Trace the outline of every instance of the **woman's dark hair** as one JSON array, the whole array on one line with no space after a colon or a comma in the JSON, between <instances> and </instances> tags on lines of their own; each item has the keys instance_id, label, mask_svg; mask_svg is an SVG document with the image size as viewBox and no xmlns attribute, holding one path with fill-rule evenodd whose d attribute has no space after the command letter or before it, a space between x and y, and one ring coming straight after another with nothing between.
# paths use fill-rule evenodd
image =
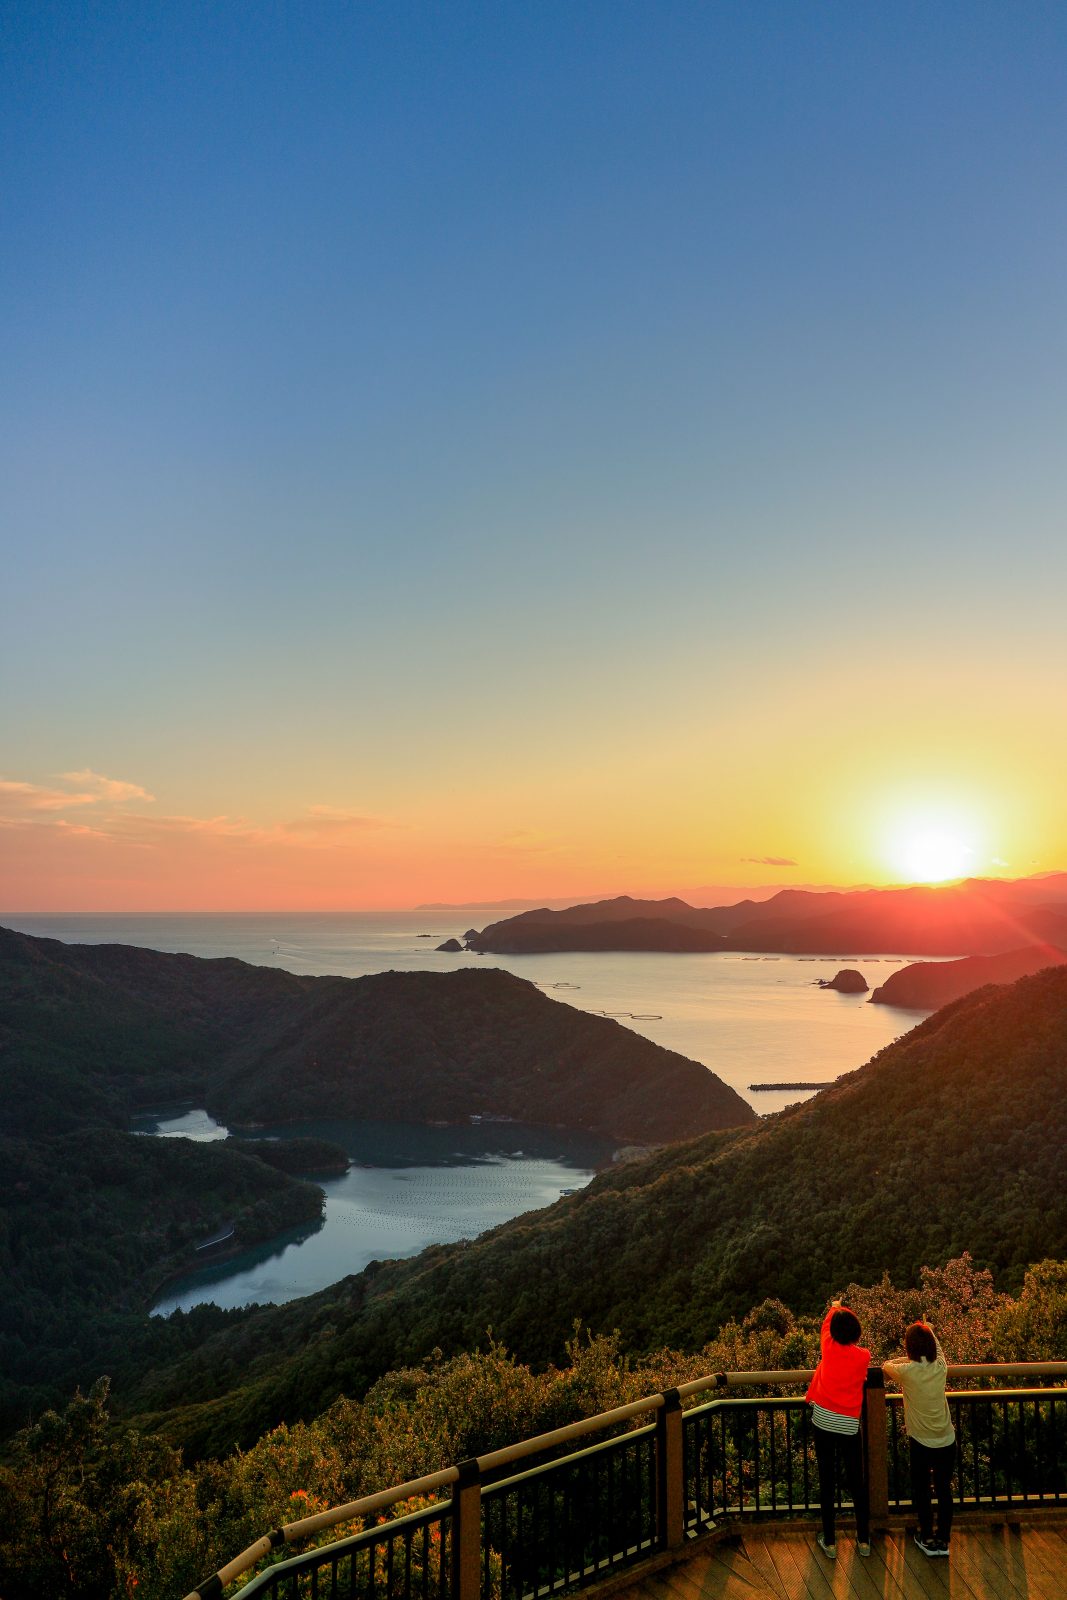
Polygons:
<instances>
[{"instance_id":1,"label":"woman's dark hair","mask_svg":"<svg viewBox=\"0 0 1067 1600\"><path fill-rule=\"evenodd\" d=\"M830 1320L829 1332L832 1339L836 1342L843 1345L851 1345L857 1342L861 1333L861 1327L858 1319L852 1311L844 1308L836 1310Z\"/></svg>"},{"instance_id":2,"label":"woman's dark hair","mask_svg":"<svg viewBox=\"0 0 1067 1600\"><path fill-rule=\"evenodd\" d=\"M932 1363L936 1359L937 1351L935 1338L930 1328L921 1323L914 1323L906 1329L904 1338L905 1350L909 1359L916 1361L924 1358Z\"/></svg>"}]
</instances>

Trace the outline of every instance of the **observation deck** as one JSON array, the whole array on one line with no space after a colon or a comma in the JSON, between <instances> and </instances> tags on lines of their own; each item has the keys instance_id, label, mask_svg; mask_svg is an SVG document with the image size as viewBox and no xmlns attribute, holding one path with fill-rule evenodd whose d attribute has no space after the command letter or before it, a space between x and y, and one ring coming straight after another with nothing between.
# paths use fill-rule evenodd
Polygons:
<instances>
[{"instance_id":1,"label":"observation deck","mask_svg":"<svg viewBox=\"0 0 1067 1600\"><path fill-rule=\"evenodd\" d=\"M713 1374L270 1531L192 1591L185 1600L218 1600L240 1579L243 1600L537 1600L594 1589L598 1600L926 1600L1067 1600L1067 1362L949 1366L949 1395L958 1441L952 1557L932 1560L915 1547L901 1396L886 1394L880 1366L868 1372L862 1421L864 1472L871 1516L872 1552L866 1559L857 1552L847 1500L839 1504L837 1560L831 1563L816 1547L818 1484L808 1407L803 1398L811 1370ZM312 1545L286 1559L284 1546Z\"/></svg>"}]
</instances>

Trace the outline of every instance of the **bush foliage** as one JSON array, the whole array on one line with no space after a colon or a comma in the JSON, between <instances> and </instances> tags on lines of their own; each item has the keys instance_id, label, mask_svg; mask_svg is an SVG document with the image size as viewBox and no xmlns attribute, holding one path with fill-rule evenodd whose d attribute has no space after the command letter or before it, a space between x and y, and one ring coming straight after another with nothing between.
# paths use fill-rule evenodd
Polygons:
<instances>
[{"instance_id":1,"label":"bush foliage","mask_svg":"<svg viewBox=\"0 0 1067 1600\"><path fill-rule=\"evenodd\" d=\"M696 1354L663 1348L637 1358L626 1353L617 1335L591 1334L576 1325L561 1363L536 1372L489 1336L483 1349L445 1358L436 1350L420 1364L386 1373L361 1399L341 1397L313 1421L274 1426L249 1448L193 1464L162 1440L111 1422L106 1378L18 1434L0 1474L0 1590L7 1600L131 1600L173 1600L272 1527L418 1477L425 1473L711 1372L810 1367L818 1355L818 1317L796 1314L778 1299L766 1299L740 1320L730 1321ZM876 1359L899 1352L904 1328L921 1308L935 1325L950 1361L1063 1357L1067 1262L1041 1262L1027 1273L1019 1297L996 1293L990 1275L964 1256L942 1268L923 1271L919 1289L897 1289L885 1277L874 1286L846 1288ZM357 1529L346 1524L320 1536L320 1543Z\"/></svg>"}]
</instances>

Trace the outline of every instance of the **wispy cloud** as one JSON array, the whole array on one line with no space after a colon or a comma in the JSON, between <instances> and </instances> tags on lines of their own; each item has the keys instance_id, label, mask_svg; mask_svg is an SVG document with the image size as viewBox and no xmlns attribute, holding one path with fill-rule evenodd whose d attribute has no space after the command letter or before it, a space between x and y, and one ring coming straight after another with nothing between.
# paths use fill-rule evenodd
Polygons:
<instances>
[{"instance_id":1,"label":"wispy cloud","mask_svg":"<svg viewBox=\"0 0 1067 1600\"><path fill-rule=\"evenodd\" d=\"M139 785L98 774L89 769L60 774L59 782L69 787L62 788L17 780L0 779L0 825L40 821L64 812L91 806L105 808L133 801L152 802L154 797Z\"/></svg>"},{"instance_id":2,"label":"wispy cloud","mask_svg":"<svg viewBox=\"0 0 1067 1600\"><path fill-rule=\"evenodd\" d=\"M70 822L61 817L48 824L52 829L66 837L82 839L89 838L107 841L112 837L106 831L83 824Z\"/></svg>"},{"instance_id":3,"label":"wispy cloud","mask_svg":"<svg viewBox=\"0 0 1067 1600\"><path fill-rule=\"evenodd\" d=\"M761 857L741 857L743 863L781 867L794 867L799 864L795 859L782 856L768 855Z\"/></svg>"},{"instance_id":4,"label":"wispy cloud","mask_svg":"<svg viewBox=\"0 0 1067 1600\"><path fill-rule=\"evenodd\" d=\"M93 804L96 796L88 793L74 793L16 780L0 780L0 816L9 823L26 820L76 807Z\"/></svg>"},{"instance_id":5,"label":"wispy cloud","mask_svg":"<svg viewBox=\"0 0 1067 1600\"><path fill-rule=\"evenodd\" d=\"M189 849L228 845L242 851L257 849L293 853L353 849L360 838L375 831L401 826L392 820L326 804L310 804L302 814L284 821L253 821L241 815L218 814L206 816L145 810L156 798L139 784L105 776L88 768L64 773L54 786L0 778L0 829L32 831L37 838L47 835L98 841L110 846L164 854L177 849L186 857Z\"/></svg>"},{"instance_id":6,"label":"wispy cloud","mask_svg":"<svg viewBox=\"0 0 1067 1600\"><path fill-rule=\"evenodd\" d=\"M99 774L90 769L78 770L61 774L62 781L76 786L78 790L94 799L118 803L136 800L144 802L154 802L155 797L140 785Z\"/></svg>"}]
</instances>

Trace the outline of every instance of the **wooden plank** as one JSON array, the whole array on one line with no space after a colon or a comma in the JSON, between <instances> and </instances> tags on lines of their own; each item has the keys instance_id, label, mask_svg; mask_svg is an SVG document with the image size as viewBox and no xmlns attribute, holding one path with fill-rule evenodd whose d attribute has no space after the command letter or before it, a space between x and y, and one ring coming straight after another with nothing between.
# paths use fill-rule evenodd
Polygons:
<instances>
[{"instance_id":1,"label":"wooden plank","mask_svg":"<svg viewBox=\"0 0 1067 1600\"><path fill-rule=\"evenodd\" d=\"M798 1566L791 1558L783 1534L773 1539L768 1538L766 1547L778 1577L780 1586L789 1600L810 1600L810 1593L806 1582Z\"/></svg>"},{"instance_id":2,"label":"wooden plank","mask_svg":"<svg viewBox=\"0 0 1067 1600\"><path fill-rule=\"evenodd\" d=\"M957 1528L953 1532L950 1542L951 1552L948 1564L951 1575L958 1575L967 1582L979 1600L1019 1600L1018 1592L1011 1580L982 1548L986 1530L961 1530Z\"/></svg>"},{"instance_id":3,"label":"wooden plank","mask_svg":"<svg viewBox=\"0 0 1067 1600\"><path fill-rule=\"evenodd\" d=\"M902 1545L903 1566L906 1574L906 1588L919 1600L943 1600L950 1592L947 1570L950 1563L943 1558L930 1558L915 1546L912 1534L908 1532L904 1537Z\"/></svg>"},{"instance_id":4,"label":"wooden plank","mask_svg":"<svg viewBox=\"0 0 1067 1600\"><path fill-rule=\"evenodd\" d=\"M842 1569L849 1584L848 1594L851 1600L886 1600L887 1595L896 1600L900 1593L898 1585L885 1566L880 1548L882 1541L876 1533L872 1540L872 1552L870 1557L862 1557L853 1544L843 1548L839 1543L837 1566Z\"/></svg>"},{"instance_id":5,"label":"wooden plank","mask_svg":"<svg viewBox=\"0 0 1067 1600\"><path fill-rule=\"evenodd\" d=\"M1067 1527L1047 1526L1042 1525L1040 1531L1043 1538L1048 1540L1051 1546L1059 1546L1060 1560L1067 1560Z\"/></svg>"},{"instance_id":6,"label":"wooden plank","mask_svg":"<svg viewBox=\"0 0 1067 1600\"><path fill-rule=\"evenodd\" d=\"M988 1583L981 1566L980 1549L980 1533L977 1538L974 1533L961 1536L958 1529L952 1540L952 1550L950 1559L926 1557L912 1544L916 1566L921 1561L931 1572L930 1586L936 1581L939 1595L951 1594L953 1600L1018 1600L1010 1589L1003 1592ZM910 1533L906 1536L910 1540L914 1537ZM974 1551L979 1551L976 1560ZM909 1571L912 1562L909 1556Z\"/></svg>"},{"instance_id":7,"label":"wooden plank","mask_svg":"<svg viewBox=\"0 0 1067 1600\"><path fill-rule=\"evenodd\" d=\"M789 1600L786 1591L782 1585L767 1545L766 1530L747 1530L743 1542L743 1548L764 1582L781 1600Z\"/></svg>"},{"instance_id":8,"label":"wooden plank","mask_svg":"<svg viewBox=\"0 0 1067 1600\"><path fill-rule=\"evenodd\" d=\"M708 1564L705 1559L698 1558L692 1561L672 1567L654 1575L637 1592L640 1600L682 1600L700 1594Z\"/></svg>"},{"instance_id":9,"label":"wooden plank","mask_svg":"<svg viewBox=\"0 0 1067 1600\"><path fill-rule=\"evenodd\" d=\"M743 1538L739 1536L736 1540L727 1540L715 1545L714 1555L717 1561L734 1575L745 1580L756 1588L761 1595L773 1594L780 1600L778 1588L771 1589L745 1549Z\"/></svg>"},{"instance_id":10,"label":"wooden plank","mask_svg":"<svg viewBox=\"0 0 1067 1600\"><path fill-rule=\"evenodd\" d=\"M1061 1585L1063 1593L1067 1597L1067 1552L1062 1545L1057 1551L1054 1543L1039 1526L1028 1524L1022 1528L1022 1542L1027 1561L1035 1561L1049 1582Z\"/></svg>"},{"instance_id":11,"label":"wooden plank","mask_svg":"<svg viewBox=\"0 0 1067 1600\"><path fill-rule=\"evenodd\" d=\"M885 1600L910 1600L902 1584L902 1558L890 1536L876 1537L871 1546L867 1577L878 1595Z\"/></svg>"},{"instance_id":12,"label":"wooden plank","mask_svg":"<svg viewBox=\"0 0 1067 1600\"><path fill-rule=\"evenodd\" d=\"M779 1574L791 1598L795 1594L802 1600L834 1600L833 1578L837 1563L829 1561L817 1547L814 1530L811 1535L781 1535L770 1547ZM787 1574L791 1574L794 1587L790 1588Z\"/></svg>"},{"instance_id":13,"label":"wooden plank","mask_svg":"<svg viewBox=\"0 0 1067 1600\"><path fill-rule=\"evenodd\" d=\"M1002 1524L989 1529L983 1542L983 1552L1010 1580L1017 1595L1028 1600L1064 1600L1064 1589L1059 1583L1050 1584L1044 1577L1038 1562L1027 1561L1022 1536Z\"/></svg>"},{"instance_id":14,"label":"wooden plank","mask_svg":"<svg viewBox=\"0 0 1067 1600\"><path fill-rule=\"evenodd\" d=\"M957 1523L953 1531L950 1560L928 1558L912 1544L912 1534L898 1528L874 1538L871 1558L860 1558L851 1533L839 1541L837 1562L829 1563L814 1545L814 1532L776 1531L770 1526L753 1527L715 1546L706 1546L690 1559L617 1589L611 1600L950 1600L1067 1600L1067 1524L1049 1521L987 1527Z\"/></svg>"},{"instance_id":15,"label":"wooden plank","mask_svg":"<svg viewBox=\"0 0 1067 1600\"><path fill-rule=\"evenodd\" d=\"M727 1595L736 1600L777 1600L760 1581L750 1563L748 1573L728 1557L725 1561L720 1558L720 1552L717 1548L669 1569L656 1576L660 1587L656 1596L650 1596L648 1600L716 1600Z\"/></svg>"},{"instance_id":16,"label":"wooden plank","mask_svg":"<svg viewBox=\"0 0 1067 1600\"><path fill-rule=\"evenodd\" d=\"M893 1530L872 1546L872 1559L880 1564L885 1576L884 1581L879 1574L878 1581L882 1582L884 1594L900 1596L905 1600L913 1600L913 1590L909 1587L905 1564L904 1545L905 1538L911 1538L901 1531Z\"/></svg>"}]
</instances>

